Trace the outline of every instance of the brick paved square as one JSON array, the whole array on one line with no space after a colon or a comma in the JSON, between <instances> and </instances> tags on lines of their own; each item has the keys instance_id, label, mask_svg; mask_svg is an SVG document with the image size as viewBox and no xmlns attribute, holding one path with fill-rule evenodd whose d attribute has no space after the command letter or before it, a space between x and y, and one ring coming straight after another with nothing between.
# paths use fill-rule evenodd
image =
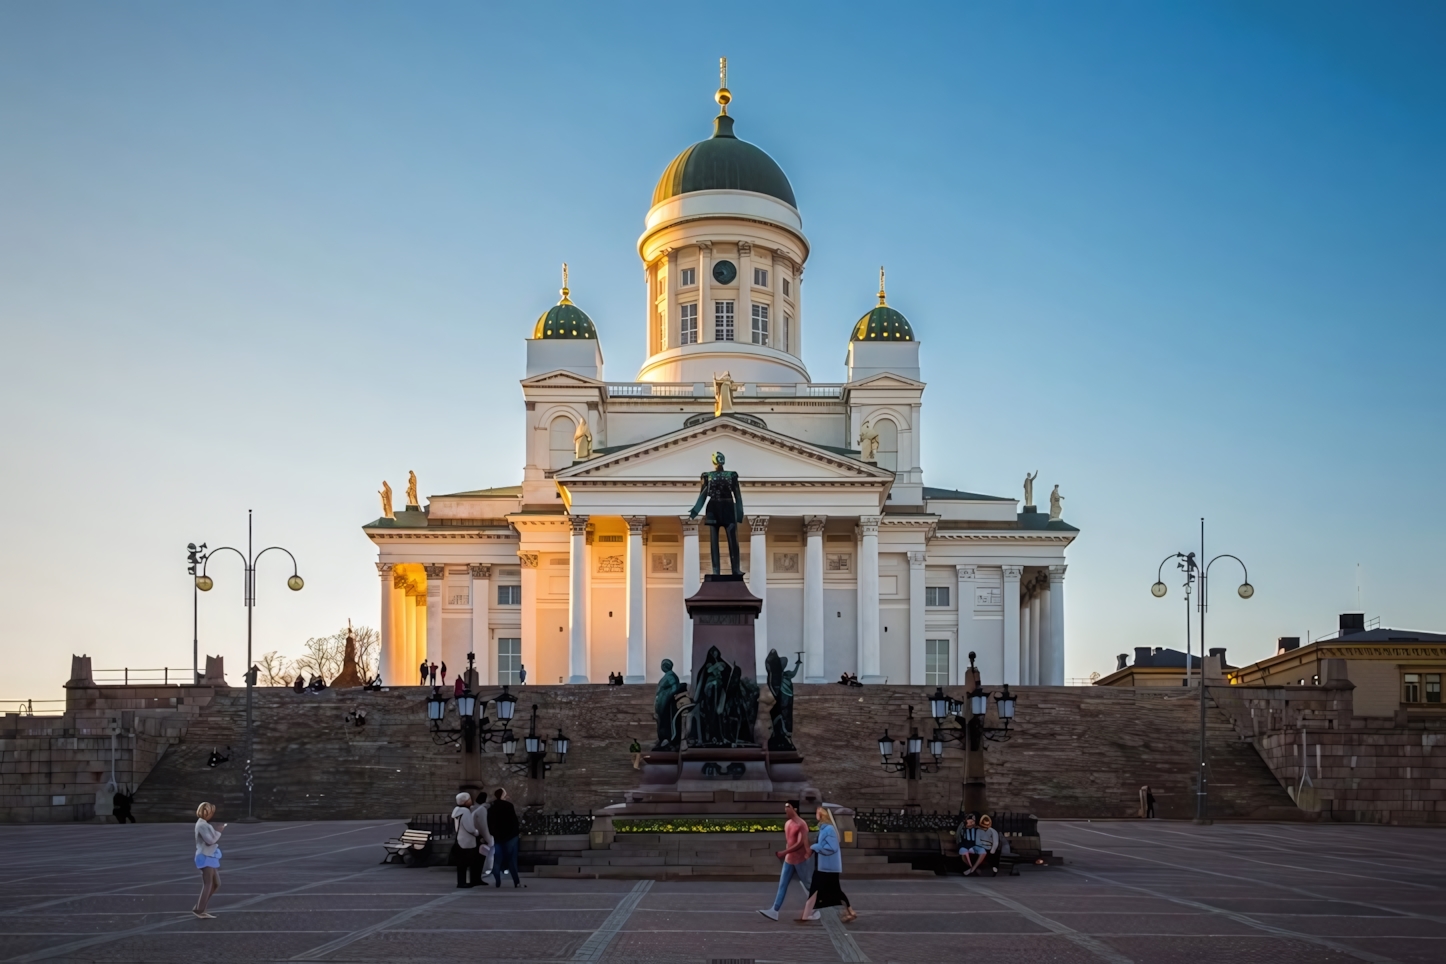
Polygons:
<instances>
[{"instance_id":1,"label":"brick paved square","mask_svg":"<svg viewBox=\"0 0 1446 964\"><path fill-rule=\"evenodd\" d=\"M221 891L211 905L217 920L198 921L189 914L199 882L190 862L191 832L188 824L2 826L0 837L0 962L55 961L145 962L149 964L310 960L337 962L636 962L640 964L700 964L723 959L778 963L868 961L913 964L958 961L1018 964L1210 961L1214 964L1359 961L1416 964L1446 960L1446 835L1439 830L1362 826L1055 821L1042 824L1047 846L1067 858L1063 867L1024 868L1019 877L849 880L844 885L862 916L853 924L791 922L803 900L796 889L787 897L784 919L774 923L755 912L772 901L773 885L764 882L580 880L524 876L527 888L455 890L452 869L382 865L380 845L399 825L378 821L233 825L227 833Z\"/></svg>"}]
</instances>

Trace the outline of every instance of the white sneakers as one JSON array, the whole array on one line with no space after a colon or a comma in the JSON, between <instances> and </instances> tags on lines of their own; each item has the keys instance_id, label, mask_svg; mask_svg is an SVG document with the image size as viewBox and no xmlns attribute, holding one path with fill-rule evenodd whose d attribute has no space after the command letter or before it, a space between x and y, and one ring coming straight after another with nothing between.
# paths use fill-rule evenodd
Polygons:
<instances>
[{"instance_id":1,"label":"white sneakers","mask_svg":"<svg viewBox=\"0 0 1446 964\"><path fill-rule=\"evenodd\" d=\"M757 912L771 920L775 921L779 920L779 915L777 911L770 909L762 909Z\"/></svg>"}]
</instances>

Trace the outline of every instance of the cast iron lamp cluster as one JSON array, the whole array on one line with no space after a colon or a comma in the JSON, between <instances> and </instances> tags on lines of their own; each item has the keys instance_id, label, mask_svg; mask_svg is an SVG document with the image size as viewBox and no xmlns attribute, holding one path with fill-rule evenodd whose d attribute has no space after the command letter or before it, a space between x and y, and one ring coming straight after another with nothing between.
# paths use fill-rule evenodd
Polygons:
<instances>
[{"instance_id":1,"label":"cast iron lamp cluster","mask_svg":"<svg viewBox=\"0 0 1446 964\"><path fill-rule=\"evenodd\" d=\"M895 743L886 730L878 742L882 765L887 771L904 773L906 779L919 779L923 773L937 772L942 765L946 744L955 741L971 751L980 751L984 740L1003 742L1011 738L1010 725L1015 715L1016 696L1011 693L1007 683L998 694L985 690L978 682L974 664L977 654L970 652L970 670L975 672L976 685L963 701L957 701L944 692L940 685L929 699L930 712L935 724L932 736L925 742L914 723L913 706L909 707L909 736L900 750L898 761L890 760L894 753ZM985 721L991 695L996 703L998 717L1002 725L990 726ZM932 761L922 760L926 743ZM958 727L948 727L945 722L951 717L958 723Z\"/></svg>"},{"instance_id":2,"label":"cast iron lamp cluster","mask_svg":"<svg viewBox=\"0 0 1446 964\"><path fill-rule=\"evenodd\" d=\"M560 729L552 745L558 759L547 762L548 739L537 736L537 705L533 704L528 736L524 738L525 760L515 760L518 740L510 725L515 715L516 699L505 684L501 694L489 701L496 703L498 720L495 726L488 717L477 715L479 697L471 691L471 680L474 674L475 653L469 652L465 688L463 693L454 697L460 723L458 727L444 728L442 724L446 717L449 700L440 686L433 686L433 693L427 700L427 712L434 744L439 746L460 741L464 753L480 753L488 742L498 743L507 759L507 765L516 772L525 773L534 778L542 778L552 765L565 763L570 741ZM489 700L481 699L483 708Z\"/></svg>"}]
</instances>

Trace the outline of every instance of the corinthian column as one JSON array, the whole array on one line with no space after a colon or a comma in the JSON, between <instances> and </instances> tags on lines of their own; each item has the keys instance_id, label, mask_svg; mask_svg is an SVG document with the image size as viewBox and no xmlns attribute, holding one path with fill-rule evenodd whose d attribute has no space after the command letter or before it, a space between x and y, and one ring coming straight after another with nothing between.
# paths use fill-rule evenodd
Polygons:
<instances>
[{"instance_id":1,"label":"corinthian column","mask_svg":"<svg viewBox=\"0 0 1446 964\"><path fill-rule=\"evenodd\" d=\"M750 591L763 602L763 607L755 621L755 666L757 681L764 682L766 678L765 661L769 650L768 629L766 534L769 516L748 516L750 531L750 569L748 581Z\"/></svg>"},{"instance_id":2,"label":"corinthian column","mask_svg":"<svg viewBox=\"0 0 1446 964\"><path fill-rule=\"evenodd\" d=\"M380 581L380 638L378 658L378 673L387 685L397 685L401 679L397 672L398 666L395 649L397 643L394 624L393 601L394 592L393 583L393 564L377 562L376 565Z\"/></svg>"},{"instance_id":3,"label":"corinthian column","mask_svg":"<svg viewBox=\"0 0 1446 964\"><path fill-rule=\"evenodd\" d=\"M1003 582L1003 639L1004 683L1017 686L1021 684L1021 632L1020 580L1022 573L1022 566L1002 566Z\"/></svg>"},{"instance_id":4,"label":"corinthian column","mask_svg":"<svg viewBox=\"0 0 1446 964\"><path fill-rule=\"evenodd\" d=\"M646 516L626 516L625 520L629 528L626 560L627 632L627 649L625 682L630 683L641 683L645 681L646 597L646 576L644 564L643 531L646 524Z\"/></svg>"},{"instance_id":5,"label":"corinthian column","mask_svg":"<svg viewBox=\"0 0 1446 964\"><path fill-rule=\"evenodd\" d=\"M445 578L445 566L440 564L427 564L425 570L427 579L426 600L425 659L439 664L446 661L442 650L442 594Z\"/></svg>"},{"instance_id":6,"label":"corinthian column","mask_svg":"<svg viewBox=\"0 0 1446 964\"><path fill-rule=\"evenodd\" d=\"M490 641L491 565L483 564L470 564L471 588L470 598L472 611L471 651L476 655L480 682L483 686L496 684L496 659L491 653ZM465 665L459 661L458 667Z\"/></svg>"},{"instance_id":7,"label":"corinthian column","mask_svg":"<svg viewBox=\"0 0 1446 964\"><path fill-rule=\"evenodd\" d=\"M1047 677L1042 681L1047 685L1064 686L1065 660L1064 614L1064 583L1066 566L1062 564L1049 566L1051 587L1050 604L1050 630L1049 650L1050 656Z\"/></svg>"},{"instance_id":8,"label":"corinthian column","mask_svg":"<svg viewBox=\"0 0 1446 964\"><path fill-rule=\"evenodd\" d=\"M569 596L569 684L588 684L588 643L587 632L586 561L587 557L586 536L587 516L574 515L569 517L571 532L569 565L570 569Z\"/></svg>"},{"instance_id":9,"label":"corinthian column","mask_svg":"<svg viewBox=\"0 0 1446 964\"><path fill-rule=\"evenodd\" d=\"M697 592L701 582L699 554L699 524L696 519L685 516L680 516L683 532L682 555L682 593L685 600ZM692 681L693 621L685 609L683 617L682 652L680 662L683 670L682 677L685 682Z\"/></svg>"},{"instance_id":10,"label":"corinthian column","mask_svg":"<svg viewBox=\"0 0 1446 964\"><path fill-rule=\"evenodd\" d=\"M862 538L858 571L860 604L861 654L860 681L864 683L881 683L880 634L878 550L879 516L862 516L859 521Z\"/></svg>"},{"instance_id":11,"label":"corinthian column","mask_svg":"<svg viewBox=\"0 0 1446 964\"><path fill-rule=\"evenodd\" d=\"M824 682L823 622L824 618L823 599L823 532L826 516L805 516L806 534L804 589L803 636L805 656L805 679L809 682Z\"/></svg>"}]
</instances>

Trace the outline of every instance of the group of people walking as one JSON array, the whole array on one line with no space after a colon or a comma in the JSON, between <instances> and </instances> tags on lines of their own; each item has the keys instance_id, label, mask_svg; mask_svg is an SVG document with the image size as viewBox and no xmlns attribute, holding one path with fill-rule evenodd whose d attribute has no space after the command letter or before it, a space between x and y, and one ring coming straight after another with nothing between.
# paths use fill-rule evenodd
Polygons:
<instances>
[{"instance_id":1,"label":"group of people walking","mask_svg":"<svg viewBox=\"0 0 1446 964\"><path fill-rule=\"evenodd\" d=\"M858 917L841 886L842 862L840 837L831 812L820 805L815 812L818 828L816 842L809 844L809 827L799 812L799 801L788 801L785 805L785 848L775 853L783 862L778 886L773 905L758 912L771 920L778 920L791 882L797 881L807 895L797 923L821 920L821 909L840 906L844 908L838 920L847 924Z\"/></svg>"},{"instance_id":2,"label":"group of people walking","mask_svg":"<svg viewBox=\"0 0 1446 964\"><path fill-rule=\"evenodd\" d=\"M497 787L490 800L486 791L479 792L475 798L467 792L459 792L451 815L456 836L450 859L456 868L458 889L486 885L486 879L490 874L496 887L501 887L504 874L510 874L515 888L521 886L518 864L520 837L520 819L505 790Z\"/></svg>"}]
</instances>

